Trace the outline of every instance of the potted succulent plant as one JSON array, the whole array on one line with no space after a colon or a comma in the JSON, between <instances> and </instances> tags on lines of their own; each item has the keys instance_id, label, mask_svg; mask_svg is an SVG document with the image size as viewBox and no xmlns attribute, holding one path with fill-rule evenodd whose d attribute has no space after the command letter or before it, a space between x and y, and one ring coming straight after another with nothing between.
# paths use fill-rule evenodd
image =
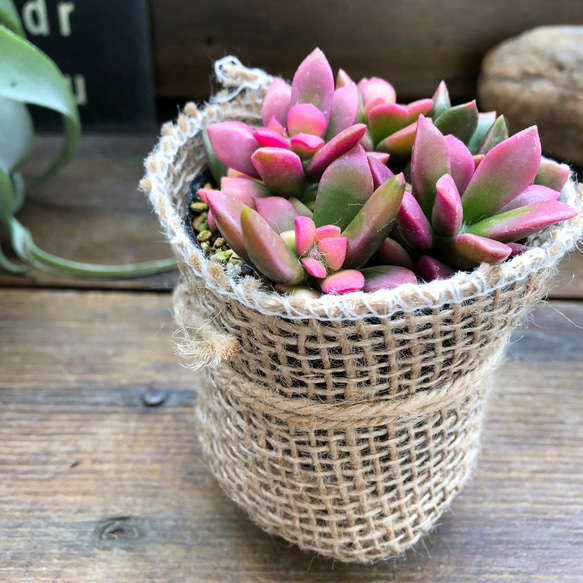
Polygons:
<instances>
[{"instance_id":1,"label":"potted succulent plant","mask_svg":"<svg viewBox=\"0 0 583 583\"><path fill-rule=\"evenodd\" d=\"M401 553L429 530L468 476L476 457L489 371L498 363L511 330L543 294L552 268L581 235L581 198L566 166L543 158L536 127L509 137L503 116L478 112L475 102L452 107L443 82L432 97L401 106L390 83L375 77L355 84L342 69L335 80L324 54L316 49L299 67L291 84L227 58L217 63L217 73L225 88L200 110L189 104L175 125L165 125L159 147L147 161L147 174L142 182L176 251L184 280L175 292L175 312L183 333L179 349L193 360L193 367L208 366L210 383L201 393L197 410L200 438L209 464L220 485L264 528L310 550L346 561L366 562ZM208 165L216 184L196 185L185 221L190 185Z\"/></svg>"}]
</instances>

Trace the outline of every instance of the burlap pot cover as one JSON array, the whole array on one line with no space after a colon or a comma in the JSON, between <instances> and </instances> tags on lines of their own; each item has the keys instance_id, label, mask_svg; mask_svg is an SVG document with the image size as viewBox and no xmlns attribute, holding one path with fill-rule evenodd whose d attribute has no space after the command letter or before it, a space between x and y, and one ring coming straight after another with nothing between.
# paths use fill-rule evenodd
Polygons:
<instances>
[{"instance_id":1,"label":"burlap pot cover","mask_svg":"<svg viewBox=\"0 0 583 583\"><path fill-rule=\"evenodd\" d=\"M164 126L162 139L146 163L147 174L140 186L147 192L178 258L183 279L175 294L178 349L196 368L207 366L209 384L201 390L196 412L200 438L210 468L226 493L239 503L260 526L307 549L345 561L369 562L401 553L430 529L469 475L477 453L489 371L498 363L511 330L546 292L549 278L561 257L575 246L583 230L582 214L532 238L530 251L498 266L483 265L470 274L460 273L450 279L367 294L360 292L311 300L282 296L262 290L258 281L208 260L190 238L184 226L185 201L192 180L206 164L200 129L224 118L259 124L261 99L272 78L260 70L245 68L230 56L216 63L216 73L225 88L200 110L190 103L175 124ZM570 181L561 198L579 209L583 208L583 191Z\"/></svg>"}]
</instances>

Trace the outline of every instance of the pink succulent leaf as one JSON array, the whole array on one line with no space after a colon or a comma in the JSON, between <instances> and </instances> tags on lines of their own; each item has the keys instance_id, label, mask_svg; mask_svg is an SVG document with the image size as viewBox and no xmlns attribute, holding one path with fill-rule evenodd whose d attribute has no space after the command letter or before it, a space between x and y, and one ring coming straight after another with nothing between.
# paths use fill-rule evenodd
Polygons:
<instances>
[{"instance_id":1,"label":"pink succulent leaf","mask_svg":"<svg viewBox=\"0 0 583 583\"><path fill-rule=\"evenodd\" d=\"M386 103L396 103L396 93L394 87L385 80L377 77L373 77L361 84L361 93L364 106L377 98L381 98Z\"/></svg>"},{"instance_id":2,"label":"pink succulent leaf","mask_svg":"<svg viewBox=\"0 0 583 583\"><path fill-rule=\"evenodd\" d=\"M386 165L390 157L388 153L372 151L371 152L367 152L367 158L372 159L370 158L374 158L380 162L384 165Z\"/></svg>"},{"instance_id":3,"label":"pink succulent leaf","mask_svg":"<svg viewBox=\"0 0 583 583\"><path fill-rule=\"evenodd\" d=\"M416 266L416 272L424 281L428 282L439 279L446 279L455 274L455 270L438 260L428 255L423 255L418 260Z\"/></svg>"},{"instance_id":4,"label":"pink succulent leaf","mask_svg":"<svg viewBox=\"0 0 583 583\"><path fill-rule=\"evenodd\" d=\"M356 270L349 269L347 270L337 271L320 282L321 289L326 293L333 294L341 294L361 290L365 284L365 279L363 274Z\"/></svg>"},{"instance_id":5,"label":"pink succulent leaf","mask_svg":"<svg viewBox=\"0 0 583 583\"><path fill-rule=\"evenodd\" d=\"M373 141L375 144L405 127L408 115L407 107L393 103L378 105L370 110L368 117L368 123Z\"/></svg>"},{"instance_id":6,"label":"pink succulent leaf","mask_svg":"<svg viewBox=\"0 0 583 583\"><path fill-rule=\"evenodd\" d=\"M219 230L233 251L248 263L252 264L244 244L243 235L241 224L241 214L244 208L248 208L242 201L234 197L227 195L220 191L207 190L207 200L215 222Z\"/></svg>"},{"instance_id":7,"label":"pink succulent leaf","mask_svg":"<svg viewBox=\"0 0 583 583\"><path fill-rule=\"evenodd\" d=\"M364 124L357 124L345 130L333 138L320 149L309 162L306 169L306 173L314 178L321 176L328 166L335 160L355 147L359 142L365 133L367 128Z\"/></svg>"},{"instance_id":8,"label":"pink succulent leaf","mask_svg":"<svg viewBox=\"0 0 583 583\"><path fill-rule=\"evenodd\" d=\"M346 129L355 124L358 112L359 102L358 90L354 82L337 89L334 93L334 97L331 114L326 133L326 140L328 141Z\"/></svg>"},{"instance_id":9,"label":"pink succulent leaf","mask_svg":"<svg viewBox=\"0 0 583 583\"><path fill-rule=\"evenodd\" d=\"M283 137L287 136L286 135L286 132L284 126L279 122L275 116L276 115L273 115L270 120L267 126L270 129L274 131ZM287 120L287 116L286 114L286 118Z\"/></svg>"},{"instance_id":10,"label":"pink succulent leaf","mask_svg":"<svg viewBox=\"0 0 583 583\"><path fill-rule=\"evenodd\" d=\"M259 144L263 147L277 147L285 149L289 149L290 147L286 139L276 131L269 128L264 127L254 130L253 135Z\"/></svg>"},{"instance_id":11,"label":"pink succulent leaf","mask_svg":"<svg viewBox=\"0 0 583 583\"><path fill-rule=\"evenodd\" d=\"M330 164L325 171L319 183L314 212L314 221L317 226L330 225L338 225L341 229L345 229L373 192L373 181L366 155L361 146L356 146Z\"/></svg>"},{"instance_id":12,"label":"pink succulent leaf","mask_svg":"<svg viewBox=\"0 0 583 583\"><path fill-rule=\"evenodd\" d=\"M374 150L374 143L369 129L367 128L366 132L365 133L361 139L359 143L363 148L366 152L370 152Z\"/></svg>"},{"instance_id":13,"label":"pink succulent leaf","mask_svg":"<svg viewBox=\"0 0 583 583\"><path fill-rule=\"evenodd\" d=\"M463 193L467 187L475 170L475 165L473 157L470 151L466 145L453 135L448 135L444 137L447 144L449 154L451 175L453 178L459 192Z\"/></svg>"},{"instance_id":14,"label":"pink succulent leaf","mask_svg":"<svg viewBox=\"0 0 583 583\"><path fill-rule=\"evenodd\" d=\"M349 75L342 69L340 68L338 71L336 79L336 89L339 89L346 86L350 85L353 81Z\"/></svg>"},{"instance_id":15,"label":"pink succulent leaf","mask_svg":"<svg viewBox=\"0 0 583 583\"><path fill-rule=\"evenodd\" d=\"M246 250L253 263L260 272L273 282L289 285L297 285L305 280L304 270L290 246L277 234L257 212L246 206L241 213L241 224Z\"/></svg>"},{"instance_id":16,"label":"pink succulent leaf","mask_svg":"<svg viewBox=\"0 0 583 583\"><path fill-rule=\"evenodd\" d=\"M383 163L375 156L371 156L367 154L368 161L371 172L373 179L373 185L375 189L379 188L379 187L395 174Z\"/></svg>"},{"instance_id":17,"label":"pink succulent leaf","mask_svg":"<svg viewBox=\"0 0 583 583\"><path fill-rule=\"evenodd\" d=\"M212 212L209 208L209 210L207 214L207 221L209 226L209 230L214 233L218 231L218 227L214 219L214 217Z\"/></svg>"},{"instance_id":18,"label":"pink succulent leaf","mask_svg":"<svg viewBox=\"0 0 583 583\"><path fill-rule=\"evenodd\" d=\"M384 265L389 265L405 267L412 270L414 269L414 265L410 256L404 248L396 241L388 237L381 245L373 257L374 261Z\"/></svg>"},{"instance_id":19,"label":"pink succulent leaf","mask_svg":"<svg viewBox=\"0 0 583 583\"><path fill-rule=\"evenodd\" d=\"M499 214L480 221L465 229L465 232L490 238L504 243L517 241L533 234L552 224L572 218L577 215L577 211L569 205L555 200L544 200Z\"/></svg>"},{"instance_id":20,"label":"pink succulent leaf","mask_svg":"<svg viewBox=\"0 0 583 583\"><path fill-rule=\"evenodd\" d=\"M235 121L225 121L208 126L207 130L210 143L213 150L219 160L228 167L253 177L258 177L258 174L251 161L251 157L260 145L253 135L253 130L247 125L241 122Z\"/></svg>"},{"instance_id":21,"label":"pink succulent leaf","mask_svg":"<svg viewBox=\"0 0 583 583\"><path fill-rule=\"evenodd\" d=\"M473 269L478 266L483 262L491 264L499 263L507 258L513 250L508 245L485 237L467 233L463 233L446 242L446 246L448 253L448 262L454 267L464 270Z\"/></svg>"},{"instance_id":22,"label":"pink succulent leaf","mask_svg":"<svg viewBox=\"0 0 583 583\"><path fill-rule=\"evenodd\" d=\"M341 269L345 261L347 250L347 241L346 237L337 237L322 238L317 244L317 249L323 257L325 262L332 271L337 271Z\"/></svg>"},{"instance_id":23,"label":"pink succulent leaf","mask_svg":"<svg viewBox=\"0 0 583 583\"><path fill-rule=\"evenodd\" d=\"M310 103L320 110L324 115L327 123L330 118L334 93L334 79L332 70L323 52L317 48L305 58L296 71L292 82L291 101L291 105L303 104Z\"/></svg>"},{"instance_id":24,"label":"pink succulent leaf","mask_svg":"<svg viewBox=\"0 0 583 583\"><path fill-rule=\"evenodd\" d=\"M434 241L432 229L424 213L416 199L410 193L404 192L403 199L397 217L397 226L399 233L407 245L416 250L421 252L429 250L433 245Z\"/></svg>"},{"instance_id":25,"label":"pink succulent leaf","mask_svg":"<svg viewBox=\"0 0 583 583\"><path fill-rule=\"evenodd\" d=\"M381 141L376 148L377 151L389 153L389 154L399 156L409 156L411 153L415 137L418 122L414 122Z\"/></svg>"},{"instance_id":26,"label":"pink succulent leaf","mask_svg":"<svg viewBox=\"0 0 583 583\"><path fill-rule=\"evenodd\" d=\"M300 260L303 265L310 275L316 278L321 279L326 278L327 272L326 267L316 259L309 257L305 257Z\"/></svg>"},{"instance_id":27,"label":"pink succulent leaf","mask_svg":"<svg viewBox=\"0 0 583 583\"><path fill-rule=\"evenodd\" d=\"M311 300L321 298L321 292L315 289L311 288L307 286L290 286L282 284L276 284L274 287L276 291L282 295L290 295L296 297L300 297Z\"/></svg>"},{"instance_id":28,"label":"pink succulent leaf","mask_svg":"<svg viewBox=\"0 0 583 583\"><path fill-rule=\"evenodd\" d=\"M539 167L541 158L541 144L536 126L532 126L512 136L489 151L479 164L468 186L462 196L462 201L464 212L464 222L472 224L490 216L509 203L533 182Z\"/></svg>"},{"instance_id":29,"label":"pink succulent leaf","mask_svg":"<svg viewBox=\"0 0 583 583\"><path fill-rule=\"evenodd\" d=\"M264 97L262 108L262 119L264 127L269 125L274 116L281 127L285 126L287 118L287 114L290 107L290 102L292 91L291 86L280 78L275 77Z\"/></svg>"},{"instance_id":30,"label":"pink succulent leaf","mask_svg":"<svg viewBox=\"0 0 583 583\"><path fill-rule=\"evenodd\" d=\"M433 204L436 194L436 181L445 174L450 174L449 152L448 145L443 135L434 125L431 120L421 115L418 120L415 140L412 151L411 164L411 180L413 193L427 217L431 216Z\"/></svg>"},{"instance_id":31,"label":"pink succulent leaf","mask_svg":"<svg viewBox=\"0 0 583 583\"><path fill-rule=\"evenodd\" d=\"M414 272L406 267L383 265L385 266L378 266L365 268L360 270L365 279L365 286L362 288L364 292L371 293L383 289L394 289L405 284L417 284L417 278Z\"/></svg>"},{"instance_id":32,"label":"pink succulent leaf","mask_svg":"<svg viewBox=\"0 0 583 583\"><path fill-rule=\"evenodd\" d=\"M477 153L480 154L486 154L494 147L509 137L507 122L503 115L500 115L489 129L479 147Z\"/></svg>"},{"instance_id":33,"label":"pink succulent leaf","mask_svg":"<svg viewBox=\"0 0 583 583\"><path fill-rule=\"evenodd\" d=\"M313 247L315 240L315 234L316 228L314 222L310 217L304 216L296 216L294 222L296 249L298 255L302 256L308 253Z\"/></svg>"},{"instance_id":34,"label":"pink succulent leaf","mask_svg":"<svg viewBox=\"0 0 583 583\"><path fill-rule=\"evenodd\" d=\"M368 118L370 111L380 105L386 104L386 101L381 97L377 97L369 102L364 108L363 112L366 119L368 119Z\"/></svg>"},{"instance_id":35,"label":"pink succulent leaf","mask_svg":"<svg viewBox=\"0 0 583 583\"><path fill-rule=\"evenodd\" d=\"M289 201L294 207L296 210L298 216L304 216L312 218L313 214L311 210L302 202L298 199L294 197L289 197Z\"/></svg>"},{"instance_id":36,"label":"pink succulent leaf","mask_svg":"<svg viewBox=\"0 0 583 583\"><path fill-rule=\"evenodd\" d=\"M221 162L213 151L208 135L208 131L205 127L202 132L203 143L207 156L209 168L216 182L218 183L222 177L226 175L228 170L227 166Z\"/></svg>"},{"instance_id":37,"label":"pink succulent leaf","mask_svg":"<svg viewBox=\"0 0 583 583\"><path fill-rule=\"evenodd\" d=\"M433 105L430 111L427 116L433 119L435 119L445 112L451 108L451 104L448 90L446 85L444 81L441 81L432 98Z\"/></svg>"},{"instance_id":38,"label":"pink succulent leaf","mask_svg":"<svg viewBox=\"0 0 583 583\"><path fill-rule=\"evenodd\" d=\"M256 199L256 210L265 220L274 231L278 233L289 230L294 229L294 220L297 216L297 212L295 208L286 198L274 196Z\"/></svg>"},{"instance_id":39,"label":"pink succulent leaf","mask_svg":"<svg viewBox=\"0 0 583 583\"><path fill-rule=\"evenodd\" d=\"M338 237L342 232L341 228L335 225L323 225L323 226L316 228L315 235L315 239L316 243L325 238Z\"/></svg>"},{"instance_id":40,"label":"pink succulent leaf","mask_svg":"<svg viewBox=\"0 0 583 583\"><path fill-rule=\"evenodd\" d=\"M468 147L472 154L476 154L488 131L495 121L497 116L495 111L491 111L489 112L482 112L478 114L478 123L475 131L470 140Z\"/></svg>"},{"instance_id":41,"label":"pink succulent leaf","mask_svg":"<svg viewBox=\"0 0 583 583\"><path fill-rule=\"evenodd\" d=\"M293 151L302 159L307 159L312 157L320 148L324 146L325 142L322 138L309 134L300 133L290 139L290 144Z\"/></svg>"},{"instance_id":42,"label":"pink succulent leaf","mask_svg":"<svg viewBox=\"0 0 583 583\"><path fill-rule=\"evenodd\" d=\"M270 192L262 183L245 178L233 178L226 181L222 182L221 187L222 192L230 196L238 198L248 206L255 209L256 208L255 199L262 198L270 196Z\"/></svg>"},{"instance_id":43,"label":"pink succulent leaf","mask_svg":"<svg viewBox=\"0 0 583 583\"><path fill-rule=\"evenodd\" d=\"M566 164L560 164L547 158L541 158L540 166L534 181L534 184L546 186L554 190L561 191L564 187L570 175L570 167Z\"/></svg>"},{"instance_id":44,"label":"pink succulent leaf","mask_svg":"<svg viewBox=\"0 0 583 583\"><path fill-rule=\"evenodd\" d=\"M404 125L409 125L413 123L418 119L419 115L427 116L431 110L433 106L433 100L428 98L424 98L416 101L414 101L405 106L407 110L407 119Z\"/></svg>"},{"instance_id":45,"label":"pink succulent leaf","mask_svg":"<svg viewBox=\"0 0 583 583\"><path fill-rule=\"evenodd\" d=\"M347 251L344 266L350 268L358 268L364 266L370 258L378 249L386 238L393 227L405 192L405 179L402 173L391 178L377 188L342 233L347 239Z\"/></svg>"},{"instance_id":46,"label":"pink succulent leaf","mask_svg":"<svg viewBox=\"0 0 583 583\"><path fill-rule=\"evenodd\" d=\"M323 113L317 107L310 103L301 103L291 107L288 113L287 120L288 135L293 136L303 133L321 137L327 125L327 121Z\"/></svg>"},{"instance_id":47,"label":"pink succulent leaf","mask_svg":"<svg viewBox=\"0 0 583 583\"><path fill-rule=\"evenodd\" d=\"M274 194L287 197L301 194L304 183L304 170L300 159L298 155L291 151L278 148L259 148L252 156L252 162L264 182L269 189Z\"/></svg>"},{"instance_id":48,"label":"pink succulent leaf","mask_svg":"<svg viewBox=\"0 0 583 583\"><path fill-rule=\"evenodd\" d=\"M208 192L217 192L216 190L212 189L205 188L202 188L198 189L197 193L201 199L204 203L208 203L207 196Z\"/></svg>"},{"instance_id":49,"label":"pink succulent leaf","mask_svg":"<svg viewBox=\"0 0 583 583\"><path fill-rule=\"evenodd\" d=\"M498 215L506 212L512 210L545 200L559 200L560 192L541 185L532 185L527 188L515 198L496 213Z\"/></svg>"},{"instance_id":50,"label":"pink succulent leaf","mask_svg":"<svg viewBox=\"0 0 583 583\"><path fill-rule=\"evenodd\" d=\"M460 196L454 180L451 175L445 174L436 182L436 198L433 206L431 223L436 236L441 237L452 237L458 232L462 223L463 215L462 205Z\"/></svg>"},{"instance_id":51,"label":"pink succulent leaf","mask_svg":"<svg viewBox=\"0 0 583 583\"><path fill-rule=\"evenodd\" d=\"M477 127L478 121L478 113L476 101L475 100L468 103L459 105L452 107L443 113L434 120L435 126L440 130L443 135L453 135L466 144L468 144Z\"/></svg>"},{"instance_id":52,"label":"pink succulent leaf","mask_svg":"<svg viewBox=\"0 0 583 583\"><path fill-rule=\"evenodd\" d=\"M506 244L513 250L509 256L509 259L521 255L530 249L529 248L529 247L520 243L510 242Z\"/></svg>"},{"instance_id":53,"label":"pink succulent leaf","mask_svg":"<svg viewBox=\"0 0 583 583\"><path fill-rule=\"evenodd\" d=\"M288 230L280 233L280 237L284 240L296 255L298 255L296 247L295 234L295 230Z\"/></svg>"}]
</instances>

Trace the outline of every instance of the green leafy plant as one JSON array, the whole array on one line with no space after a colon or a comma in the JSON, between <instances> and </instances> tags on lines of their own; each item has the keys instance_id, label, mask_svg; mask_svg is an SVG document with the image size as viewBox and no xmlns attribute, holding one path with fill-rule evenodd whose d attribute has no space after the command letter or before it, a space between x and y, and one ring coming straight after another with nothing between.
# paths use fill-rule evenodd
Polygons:
<instances>
[{"instance_id":1,"label":"green leafy plant","mask_svg":"<svg viewBox=\"0 0 583 583\"><path fill-rule=\"evenodd\" d=\"M14 273L25 273L31 266L57 274L90 277L129 277L150 274L175 267L174 259L124 265L96 265L67 260L42 250L34 243L31 233L14 217L24 204L26 191L38 186L66 165L73 157L81 132L81 128L77 106L66 80L53 61L26 39L20 19L12 0L0 0L0 227L6 230L14 253L23 262L18 264L10 262L0 247L0 267ZM27 104L48 108L60 114L63 120L64 138L60 152L45 171L26 188L19 168L30 152L34 136L34 128Z\"/></svg>"},{"instance_id":2,"label":"green leafy plant","mask_svg":"<svg viewBox=\"0 0 583 583\"><path fill-rule=\"evenodd\" d=\"M276 77L265 96L262 108L263 127L255 128L238 121L225 121L208 126L205 140L210 166L220 189L199 188L199 199L208 206L205 225L210 232L219 230L235 254L264 276L282 293L344 293L361 289L368 291L448 277L459 270L473 269L482 262L497 263L528 250L519 241L549 225L576 216L575 209L557 200L569 176L569 167L541 158L541 146L536 126L509 137L505 119L494 112L479 113L475 101L452 107L445 82L440 84L433 97L404 105L396 103L396 91L385 79L373 78L354 83L341 69L335 81L330 65L318 48L299 65L291 85Z\"/></svg>"}]
</instances>

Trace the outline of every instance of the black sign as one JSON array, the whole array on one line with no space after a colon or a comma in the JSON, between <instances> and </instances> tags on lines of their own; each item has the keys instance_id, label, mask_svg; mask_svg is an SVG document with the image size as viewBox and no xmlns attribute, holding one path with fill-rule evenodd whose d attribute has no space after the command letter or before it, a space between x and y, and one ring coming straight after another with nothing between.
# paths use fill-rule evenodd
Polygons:
<instances>
[{"instance_id":1,"label":"black sign","mask_svg":"<svg viewBox=\"0 0 583 583\"><path fill-rule=\"evenodd\" d=\"M79 107L83 130L110 132L150 131L155 127L155 107L147 0L15 0L28 39L55 61L68 80ZM42 129L58 129L60 117L33 110L34 122Z\"/></svg>"}]
</instances>

